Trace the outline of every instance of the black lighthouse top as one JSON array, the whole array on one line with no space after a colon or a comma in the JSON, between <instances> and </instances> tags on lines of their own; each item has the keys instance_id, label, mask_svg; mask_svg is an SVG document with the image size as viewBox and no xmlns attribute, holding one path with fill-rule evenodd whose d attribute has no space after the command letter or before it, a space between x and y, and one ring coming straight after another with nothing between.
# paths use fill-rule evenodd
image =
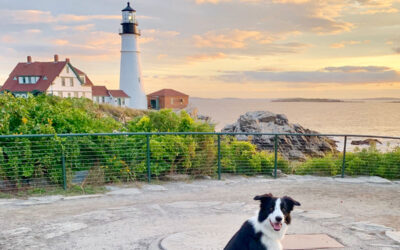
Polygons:
<instances>
[{"instance_id":1,"label":"black lighthouse top","mask_svg":"<svg viewBox=\"0 0 400 250\"><path fill-rule=\"evenodd\" d=\"M130 6L130 2L127 2L127 7L122 10L123 11L136 12L136 10L135 10Z\"/></svg>"},{"instance_id":2,"label":"black lighthouse top","mask_svg":"<svg viewBox=\"0 0 400 250\"><path fill-rule=\"evenodd\" d=\"M122 28L122 32L119 34L133 34L140 35L140 33L137 27L138 25L135 15L136 10L135 10L131 7L129 1L127 4L127 7L122 10L122 24L121 22Z\"/></svg>"}]
</instances>

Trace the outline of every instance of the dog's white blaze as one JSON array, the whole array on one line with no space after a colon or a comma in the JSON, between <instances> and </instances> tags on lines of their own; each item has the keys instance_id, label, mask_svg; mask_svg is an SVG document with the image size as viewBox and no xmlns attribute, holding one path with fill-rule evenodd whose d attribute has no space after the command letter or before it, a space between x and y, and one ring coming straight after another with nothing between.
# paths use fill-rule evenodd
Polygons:
<instances>
[{"instance_id":1,"label":"dog's white blaze","mask_svg":"<svg viewBox=\"0 0 400 250\"><path fill-rule=\"evenodd\" d=\"M279 199L281 198L277 199L275 205L274 212L269 215L268 217L271 221L273 223L277 223L276 218L277 217L281 217L282 219L281 223L282 222L283 223L284 214L283 213L281 210L281 206L280 208L281 203L281 199Z\"/></svg>"}]
</instances>

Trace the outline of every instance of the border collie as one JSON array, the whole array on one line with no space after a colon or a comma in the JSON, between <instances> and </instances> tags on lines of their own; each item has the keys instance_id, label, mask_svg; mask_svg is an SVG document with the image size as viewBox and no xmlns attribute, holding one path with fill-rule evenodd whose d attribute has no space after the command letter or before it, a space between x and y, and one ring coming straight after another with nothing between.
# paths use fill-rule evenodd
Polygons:
<instances>
[{"instance_id":1,"label":"border collie","mask_svg":"<svg viewBox=\"0 0 400 250\"><path fill-rule=\"evenodd\" d=\"M280 198L274 197L271 193L254 197L254 200L258 200L261 202L260 209L257 215L247 220L242 226L237 233L233 236L224 249L227 250L281 250L282 246L280 242L283 238L286 232L287 228L291 221L290 212L293 210L294 206L300 206L300 203L290 197L286 196Z\"/></svg>"}]
</instances>

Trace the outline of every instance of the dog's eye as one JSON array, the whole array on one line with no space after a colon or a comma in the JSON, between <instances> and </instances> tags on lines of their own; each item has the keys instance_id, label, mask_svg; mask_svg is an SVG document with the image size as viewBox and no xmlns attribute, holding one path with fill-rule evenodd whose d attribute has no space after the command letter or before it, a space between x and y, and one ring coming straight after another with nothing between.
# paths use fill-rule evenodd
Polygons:
<instances>
[{"instance_id":1,"label":"dog's eye","mask_svg":"<svg viewBox=\"0 0 400 250\"><path fill-rule=\"evenodd\" d=\"M284 208L280 209L283 211L281 212L286 212L286 209Z\"/></svg>"}]
</instances>

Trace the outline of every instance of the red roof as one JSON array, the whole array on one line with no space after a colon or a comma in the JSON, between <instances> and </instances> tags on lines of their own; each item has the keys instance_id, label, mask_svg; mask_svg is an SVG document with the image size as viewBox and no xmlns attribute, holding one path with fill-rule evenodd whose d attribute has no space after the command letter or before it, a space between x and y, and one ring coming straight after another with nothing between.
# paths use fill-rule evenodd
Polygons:
<instances>
[{"instance_id":1,"label":"red roof","mask_svg":"<svg viewBox=\"0 0 400 250\"><path fill-rule=\"evenodd\" d=\"M129 98L129 96L122 90L109 90L110 95L113 97L122 97Z\"/></svg>"},{"instance_id":2,"label":"red roof","mask_svg":"<svg viewBox=\"0 0 400 250\"><path fill-rule=\"evenodd\" d=\"M13 92L30 92L36 90L43 92L46 91L54 80L60 73L67 63L65 62L44 62L22 63L18 63L7 79L0 91L3 91L7 90ZM14 81L14 77L18 78L18 76L40 76L39 81L35 84L19 84L18 79ZM44 80L44 76L46 76L48 80Z\"/></svg>"},{"instance_id":3,"label":"red roof","mask_svg":"<svg viewBox=\"0 0 400 250\"><path fill-rule=\"evenodd\" d=\"M163 89L152 93L146 96L188 96L188 95L178 91L171 89Z\"/></svg>"},{"instance_id":4,"label":"red roof","mask_svg":"<svg viewBox=\"0 0 400 250\"><path fill-rule=\"evenodd\" d=\"M85 82L84 86L94 86L92 82L86 74L82 71L75 67L73 67L77 74L78 73L80 75L84 75L85 77Z\"/></svg>"},{"instance_id":5,"label":"red roof","mask_svg":"<svg viewBox=\"0 0 400 250\"><path fill-rule=\"evenodd\" d=\"M92 96L105 96L109 97L110 96L108 91L106 87L104 86L92 86Z\"/></svg>"},{"instance_id":6,"label":"red roof","mask_svg":"<svg viewBox=\"0 0 400 250\"><path fill-rule=\"evenodd\" d=\"M66 65L68 61L60 61L58 62L44 62L22 63L18 63L7 79L0 91L23 92L31 92L37 90L41 92L45 92L49 88L51 84L54 80L59 75ZM35 84L19 84L18 80L18 76L40 76L39 81ZM85 86L93 86L93 84L86 74L77 68L71 65L69 66L73 67L77 74L81 75L85 75L86 81ZM47 80L43 79L47 76ZM16 80L13 79L16 78Z\"/></svg>"}]
</instances>

